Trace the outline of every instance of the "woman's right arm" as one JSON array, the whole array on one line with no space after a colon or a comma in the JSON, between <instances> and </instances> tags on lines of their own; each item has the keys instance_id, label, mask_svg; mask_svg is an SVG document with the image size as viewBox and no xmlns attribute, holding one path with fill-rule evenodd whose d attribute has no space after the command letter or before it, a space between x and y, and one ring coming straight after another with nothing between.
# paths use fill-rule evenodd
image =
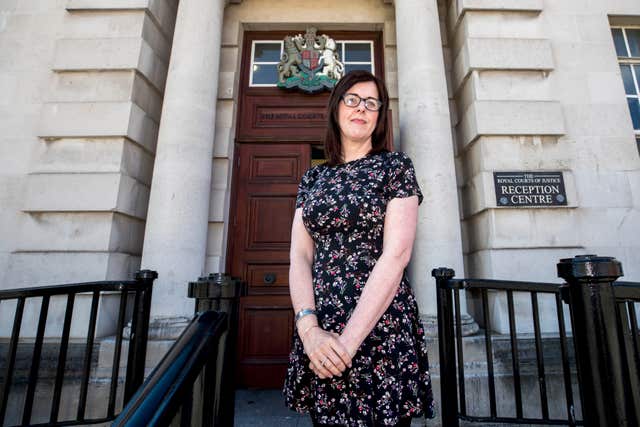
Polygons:
<instances>
[{"instance_id":1,"label":"woman's right arm","mask_svg":"<svg viewBox=\"0 0 640 427\"><path fill-rule=\"evenodd\" d=\"M311 361L311 367L321 379L341 374L351 363L351 358L345 347L338 340L338 335L323 330L319 325L315 315L307 315L297 320L296 327L304 346L305 352ZM289 285L293 308L296 314L303 309L315 309L315 301L311 273L314 254L314 244L302 221L302 208L298 208L295 212L291 235Z\"/></svg>"},{"instance_id":2,"label":"woman's right arm","mask_svg":"<svg viewBox=\"0 0 640 427\"><path fill-rule=\"evenodd\" d=\"M290 293L295 314L306 308L315 309L312 281L311 269L314 253L314 244L302 221L302 208L298 208L295 212L291 234L289 281ZM301 335L307 327L317 323L315 316L309 315L300 319L297 324L298 332Z\"/></svg>"}]
</instances>

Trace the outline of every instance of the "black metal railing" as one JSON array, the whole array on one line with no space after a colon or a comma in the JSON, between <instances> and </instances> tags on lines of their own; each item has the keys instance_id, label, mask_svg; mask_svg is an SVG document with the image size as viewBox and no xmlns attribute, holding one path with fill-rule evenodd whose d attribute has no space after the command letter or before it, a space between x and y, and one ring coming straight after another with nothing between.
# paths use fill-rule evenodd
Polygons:
<instances>
[{"instance_id":1,"label":"black metal railing","mask_svg":"<svg viewBox=\"0 0 640 427\"><path fill-rule=\"evenodd\" d=\"M622 274L622 265L614 258L586 255L560 261L557 266L558 275L566 281L563 298L570 308L576 354L576 361L585 421L586 426L640 426L640 395L638 391L638 382L639 354L630 343L637 340L637 333L634 338L627 330L637 329L637 322L631 327L626 306L635 315L634 301L638 301L638 290L640 283L624 283L620 287L614 283Z\"/></svg>"},{"instance_id":2,"label":"black metal railing","mask_svg":"<svg viewBox=\"0 0 640 427\"><path fill-rule=\"evenodd\" d=\"M186 426L196 425L209 426L216 425L214 408L219 407L217 403L221 396L216 391L216 382L218 359L218 352L220 340L227 327L227 314L211 311L196 314L188 326L113 423L113 426L169 426L177 416L179 425ZM193 422L193 414L200 419Z\"/></svg>"},{"instance_id":3,"label":"black metal railing","mask_svg":"<svg viewBox=\"0 0 640 427\"><path fill-rule=\"evenodd\" d=\"M621 265L611 257L582 256L560 261L557 274L566 280L567 284L465 279L455 279L453 269L441 268L431 271L437 283L442 423L447 426L458 426L460 420L471 422L550 425L627 426L638 425L640 353L638 347L638 327L634 302L640 300L640 283L612 284L621 274ZM469 293L467 300L475 301L479 307L475 314L484 325L484 355L487 383L481 392L488 397L488 408L472 411L467 407L466 381L470 376L465 373L465 349L462 331L460 301L462 289ZM497 405L495 347L499 344L509 348L503 362L510 363L510 380L506 382L502 374L502 400L513 398L509 405L514 408L508 416L500 412ZM494 300L506 297L509 337L491 334L490 292ZM526 365L521 358L524 353L519 347L529 339L533 341L535 357L528 374L534 377L537 384L537 397L530 389L523 400L522 368ZM514 300L515 292L522 299L523 293L528 294L533 334L519 333ZM553 337L543 337L540 319L540 297L554 302L544 304L548 315L549 304L555 306L556 332ZM560 367L553 380L562 384L563 392L549 385L549 358L545 356L551 344L559 355ZM572 336L567 336L564 313L565 304L571 310ZM564 394L564 416L557 409L558 394ZM574 396L573 379L577 381L580 397ZM532 415L532 405L538 399L537 415ZM551 411L550 401L556 404L556 410ZM525 310L518 306L520 317ZM476 405L479 399L479 393L474 396ZM584 421L578 420L581 411Z\"/></svg>"},{"instance_id":4,"label":"black metal railing","mask_svg":"<svg viewBox=\"0 0 640 427\"><path fill-rule=\"evenodd\" d=\"M571 377L564 318L558 285L546 283L488 280L454 279L454 270L441 268L431 272L437 281L438 293L438 319L440 362L442 423L447 426L458 426L458 419L475 422L574 425L578 424L573 415L575 406L571 385ZM479 293L484 331L484 354L486 362L487 390L489 403L488 414L472 414L467 409L465 363L460 304L460 290ZM540 322L538 298L542 294L550 294L555 301L559 330L559 338L562 360L562 375L565 392L566 408L566 418L552 418L549 413L549 402L545 371L546 370ZM530 301L533 320L537 372L541 413L539 417L525 417L524 413L517 330L514 303L514 292L526 292L530 294ZM494 338L490 327L489 292L506 292L509 327L508 343L513 380L512 393L504 393L513 397L515 416L498 415L497 407Z\"/></svg>"},{"instance_id":5,"label":"black metal railing","mask_svg":"<svg viewBox=\"0 0 640 427\"><path fill-rule=\"evenodd\" d=\"M640 393L640 333L638 325L638 318L637 314L640 304L640 283L636 282L627 282L615 281L615 291L616 303L619 311L619 323L618 327L621 335L621 340L624 344L623 350L624 360L627 367L628 377L630 381L629 386L630 393L637 402L637 398Z\"/></svg>"},{"instance_id":6,"label":"black metal railing","mask_svg":"<svg viewBox=\"0 0 640 427\"><path fill-rule=\"evenodd\" d=\"M144 270L137 273L134 281L105 281L0 291L0 314L4 307L15 307L12 326L5 359L0 394L0 425L41 425L54 426L81 425L107 422L114 419L117 404L118 380L124 339L123 331L130 316L131 320L123 401L127 401L143 382L153 280L157 277L157 272ZM87 398L91 368L94 357L94 345L99 304L105 295L112 297L119 294L119 298L109 394L106 402L105 415L96 417L87 415ZM74 418L61 420L61 403L68 359L74 307L80 295L91 295L91 303L81 367L79 396ZM53 390L49 397L51 402L48 417L40 422L33 420L34 404L41 366L47 319L52 317L51 308L59 299L66 300L62 330L59 338L55 338L57 349ZM26 390L24 394L24 404L20 415L14 420L6 420L8 403L14 387L21 380L15 376L18 350L26 351L30 365L26 377ZM39 313L35 336L26 341L20 334L27 305L36 307L39 302Z\"/></svg>"},{"instance_id":7,"label":"black metal railing","mask_svg":"<svg viewBox=\"0 0 640 427\"><path fill-rule=\"evenodd\" d=\"M219 356L219 365L223 368L218 370L216 378L216 391L214 425L230 426L234 423L235 403L235 380L236 354L239 317L239 297L246 294L246 283L220 273L215 273L198 279L198 281L189 283L188 296L196 301L195 308L196 314L201 311L212 310L227 313L228 327L220 339Z\"/></svg>"}]
</instances>

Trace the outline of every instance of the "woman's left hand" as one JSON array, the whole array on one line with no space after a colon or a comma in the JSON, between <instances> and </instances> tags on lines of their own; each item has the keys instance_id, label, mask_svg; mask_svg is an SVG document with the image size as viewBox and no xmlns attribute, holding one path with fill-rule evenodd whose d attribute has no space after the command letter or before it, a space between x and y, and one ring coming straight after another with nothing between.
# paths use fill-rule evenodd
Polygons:
<instances>
[{"instance_id":1,"label":"woman's left hand","mask_svg":"<svg viewBox=\"0 0 640 427\"><path fill-rule=\"evenodd\" d=\"M308 332L303 340L305 351L310 360L309 368L320 378L323 379L341 375L346 368L351 365L351 358L349 353L339 340L339 335L335 333L326 331L319 327L315 327Z\"/></svg>"}]
</instances>

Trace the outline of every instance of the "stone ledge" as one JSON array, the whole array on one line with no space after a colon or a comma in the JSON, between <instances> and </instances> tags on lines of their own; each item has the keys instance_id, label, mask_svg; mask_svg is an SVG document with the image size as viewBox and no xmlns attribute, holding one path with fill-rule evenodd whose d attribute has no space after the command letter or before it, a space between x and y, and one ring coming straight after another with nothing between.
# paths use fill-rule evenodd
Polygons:
<instances>
[{"instance_id":1,"label":"stone ledge","mask_svg":"<svg viewBox=\"0 0 640 427\"><path fill-rule=\"evenodd\" d=\"M143 220L114 212L39 212L26 215L21 230L23 238L19 242L17 252L42 252L47 251L68 252L117 252L130 254L138 256L141 254L145 223Z\"/></svg>"},{"instance_id":2,"label":"stone ledge","mask_svg":"<svg viewBox=\"0 0 640 427\"><path fill-rule=\"evenodd\" d=\"M154 155L157 143L159 128L159 124L152 119L144 110L134 103L132 105L132 113L129 119L128 133L127 137L146 149L150 153Z\"/></svg>"},{"instance_id":3,"label":"stone ledge","mask_svg":"<svg viewBox=\"0 0 640 427\"><path fill-rule=\"evenodd\" d=\"M150 21L150 19L143 9L131 9L127 10L97 11L87 11L75 13L67 13L64 17L64 29L59 33L55 39L74 39L111 38L140 38L144 21Z\"/></svg>"},{"instance_id":4,"label":"stone ledge","mask_svg":"<svg viewBox=\"0 0 640 427\"><path fill-rule=\"evenodd\" d=\"M105 70L134 69L138 67L142 41L140 37L119 38L59 39L56 44L52 69L56 71L87 70Z\"/></svg>"},{"instance_id":5,"label":"stone ledge","mask_svg":"<svg viewBox=\"0 0 640 427\"><path fill-rule=\"evenodd\" d=\"M168 64L159 57L144 39L135 37L123 38L70 39L61 39L56 42L52 71L80 71L103 70L136 70L149 80L159 92L163 92L167 74Z\"/></svg>"},{"instance_id":6,"label":"stone ledge","mask_svg":"<svg viewBox=\"0 0 640 427\"><path fill-rule=\"evenodd\" d=\"M124 145L127 139L121 138L63 138L50 141L41 141L35 147L32 157L33 161L30 173L119 173L122 168Z\"/></svg>"},{"instance_id":7,"label":"stone ledge","mask_svg":"<svg viewBox=\"0 0 640 427\"><path fill-rule=\"evenodd\" d=\"M142 37L152 48L164 63L168 64L170 59L171 45L171 38L169 38L163 33L162 29L155 20L154 20L148 15L146 15L143 22L142 29Z\"/></svg>"},{"instance_id":8,"label":"stone ledge","mask_svg":"<svg viewBox=\"0 0 640 427\"><path fill-rule=\"evenodd\" d=\"M20 252L65 251L102 251L140 254L141 250L144 225L142 220L108 211L101 212L39 212L25 215L21 230L23 238L19 240L16 250ZM140 243L133 241L134 238L140 239Z\"/></svg>"},{"instance_id":9,"label":"stone ledge","mask_svg":"<svg viewBox=\"0 0 640 427\"><path fill-rule=\"evenodd\" d=\"M126 214L141 219L146 220L150 194L150 187L127 175L121 175L120 186L118 191L117 206L116 212Z\"/></svg>"},{"instance_id":10,"label":"stone ledge","mask_svg":"<svg viewBox=\"0 0 640 427\"><path fill-rule=\"evenodd\" d=\"M146 212L148 205L149 187L128 176L117 173L105 173L99 174L85 173L83 174L30 174L27 179L27 192L22 210L30 213L41 212L117 212L143 220L146 218Z\"/></svg>"},{"instance_id":11,"label":"stone ledge","mask_svg":"<svg viewBox=\"0 0 640 427\"><path fill-rule=\"evenodd\" d=\"M543 208L513 208L507 212L502 208L489 208L467 219L466 218L468 249L471 253L484 250L507 249L554 248L576 247L580 246L581 236L573 225L579 221L579 211L575 209Z\"/></svg>"},{"instance_id":12,"label":"stone ledge","mask_svg":"<svg viewBox=\"0 0 640 427\"><path fill-rule=\"evenodd\" d=\"M135 255L121 253L97 252L15 252L10 255L9 266L5 279L5 283L9 283L14 287L23 287L53 285L63 283L75 283L104 280L121 280L125 278L131 278L133 273L140 268L140 257Z\"/></svg>"},{"instance_id":13,"label":"stone ledge","mask_svg":"<svg viewBox=\"0 0 640 427\"><path fill-rule=\"evenodd\" d=\"M519 280L556 283L562 282L557 277L556 264L560 258L570 258L579 253L605 253L603 252L595 252L581 244L574 247L565 247L507 248L501 249L495 248L469 252L465 253L467 276L472 277L480 277L501 280Z\"/></svg>"},{"instance_id":14,"label":"stone ledge","mask_svg":"<svg viewBox=\"0 0 640 427\"><path fill-rule=\"evenodd\" d=\"M121 165L121 172L135 179L145 185L149 187L151 186L152 176L154 161L154 156L139 145L125 138L122 162Z\"/></svg>"},{"instance_id":15,"label":"stone ledge","mask_svg":"<svg viewBox=\"0 0 640 427\"><path fill-rule=\"evenodd\" d=\"M78 137L105 136L128 136L128 125L132 104L128 102L95 102L73 103L47 103L43 105L40 127L39 136L45 138Z\"/></svg>"},{"instance_id":16,"label":"stone ledge","mask_svg":"<svg viewBox=\"0 0 640 427\"><path fill-rule=\"evenodd\" d=\"M174 2L166 0L67 0L66 10L70 12L103 11L126 10L144 10L148 12L161 30L164 35L168 40L172 39L177 11L177 7Z\"/></svg>"},{"instance_id":17,"label":"stone ledge","mask_svg":"<svg viewBox=\"0 0 640 427\"><path fill-rule=\"evenodd\" d=\"M153 157L139 145L124 137L104 137L102 138L61 138L53 140L43 140L36 146L33 157L33 165L30 172L39 174L48 173L123 173L132 177L150 187L153 164Z\"/></svg>"},{"instance_id":18,"label":"stone ledge","mask_svg":"<svg viewBox=\"0 0 640 427\"><path fill-rule=\"evenodd\" d=\"M544 0L459 0L459 12L463 13L469 10L479 10L510 11L521 11L540 12L543 10Z\"/></svg>"},{"instance_id":19,"label":"stone ledge","mask_svg":"<svg viewBox=\"0 0 640 427\"><path fill-rule=\"evenodd\" d=\"M116 137L123 136L139 144L151 153L155 152L159 125L138 106L131 102L88 102L86 103L45 103L42 108L38 136L47 139L59 138L98 137Z\"/></svg>"},{"instance_id":20,"label":"stone ledge","mask_svg":"<svg viewBox=\"0 0 640 427\"><path fill-rule=\"evenodd\" d=\"M576 151L576 142L567 138L554 136L533 136L482 136L470 146L464 154L464 163L465 176L458 181L462 186L472 177L479 173L486 171L517 170L571 170L575 167Z\"/></svg>"},{"instance_id":21,"label":"stone ledge","mask_svg":"<svg viewBox=\"0 0 640 427\"><path fill-rule=\"evenodd\" d=\"M477 70L536 70L548 72L554 69L554 64L550 40L544 39L496 38L468 38L456 56L453 66L453 89L456 93L472 71Z\"/></svg>"},{"instance_id":22,"label":"stone ledge","mask_svg":"<svg viewBox=\"0 0 640 427\"><path fill-rule=\"evenodd\" d=\"M60 71L52 74L49 92L46 99L47 102L63 102L67 103L74 102L78 103L87 102L126 102L130 100L137 81L145 79L132 69L118 70L100 71L96 70L82 71Z\"/></svg>"},{"instance_id":23,"label":"stone ledge","mask_svg":"<svg viewBox=\"0 0 640 427\"><path fill-rule=\"evenodd\" d=\"M528 12L539 14L544 8L544 0L458 0L456 1L451 1L449 6L448 21L450 31L453 31L458 25L466 12L473 11Z\"/></svg>"},{"instance_id":24,"label":"stone ledge","mask_svg":"<svg viewBox=\"0 0 640 427\"><path fill-rule=\"evenodd\" d=\"M149 7L149 12L152 18L156 23L160 30L164 35L169 43L172 41L175 28L175 23L177 15L177 0L150 0Z\"/></svg>"},{"instance_id":25,"label":"stone ledge","mask_svg":"<svg viewBox=\"0 0 640 427\"><path fill-rule=\"evenodd\" d=\"M481 136L486 135L532 135L536 136L561 135L565 133L563 108L560 102L550 101L474 101L462 116L460 123L456 126L457 138L460 150L464 150L467 146Z\"/></svg>"},{"instance_id":26,"label":"stone ledge","mask_svg":"<svg viewBox=\"0 0 640 427\"><path fill-rule=\"evenodd\" d=\"M67 0L66 7L65 5L66 10L70 11L99 10L111 10L134 9L146 9L149 5L149 0Z\"/></svg>"},{"instance_id":27,"label":"stone ledge","mask_svg":"<svg viewBox=\"0 0 640 427\"><path fill-rule=\"evenodd\" d=\"M521 70L486 70L484 71L472 71L458 91L456 106L463 112L475 101L500 101L504 100L513 101L554 101L552 80L539 71Z\"/></svg>"},{"instance_id":28,"label":"stone ledge","mask_svg":"<svg viewBox=\"0 0 640 427\"><path fill-rule=\"evenodd\" d=\"M142 75L136 72L130 94L130 100L147 114L151 120L157 123L160 123L162 105L163 103L163 94L157 91L157 89Z\"/></svg>"},{"instance_id":29,"label":"stone ledge","mask_svg":"<svg viewBox=\"0 0 640 427\"><path fill-rule=\"evenodd\" d=\"M453 31L449 28L448 34L449 40L448 47L452 50L454 57L459 52L461 47L468 38L499 38L522 39L539 39L548 38L547 33L544 29L545 25L544 21L541 15L523 11L495 11L469 10L461 19Z\"/></svg>"}]
</instances>

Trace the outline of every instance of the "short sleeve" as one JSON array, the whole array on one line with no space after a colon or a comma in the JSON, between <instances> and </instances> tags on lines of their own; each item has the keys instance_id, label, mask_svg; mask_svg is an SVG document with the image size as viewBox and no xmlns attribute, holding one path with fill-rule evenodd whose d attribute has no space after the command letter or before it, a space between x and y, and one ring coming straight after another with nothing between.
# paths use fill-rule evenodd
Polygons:
<instances>
[{"instance_id":1,"label":"short sleeve","mask_svg":"<svg viewBox=\"0 0 640 427\"><path fill-rule=\"evenodd\" d=\"M406 154L398 152L390 154L390 161L388 164L388 180L385 187L385 193L388 201L394 198L404 198L416 195L420 204L423 199L422 193L417 181L412 161Z\"/></svg>"},{"instance_id":2,"label":"short sleeve","mask_svg":"<svg viewBox=\"0 0 640 427\"><path fill-rule=\"evenodd\" d=\"M306 171L302 178L300 183L298 187L298 191L296 199L296 209L304 207L306 201L310 190L313 185L314 179L314 168L313 168Z\"/></svg>"}]
</instances>

